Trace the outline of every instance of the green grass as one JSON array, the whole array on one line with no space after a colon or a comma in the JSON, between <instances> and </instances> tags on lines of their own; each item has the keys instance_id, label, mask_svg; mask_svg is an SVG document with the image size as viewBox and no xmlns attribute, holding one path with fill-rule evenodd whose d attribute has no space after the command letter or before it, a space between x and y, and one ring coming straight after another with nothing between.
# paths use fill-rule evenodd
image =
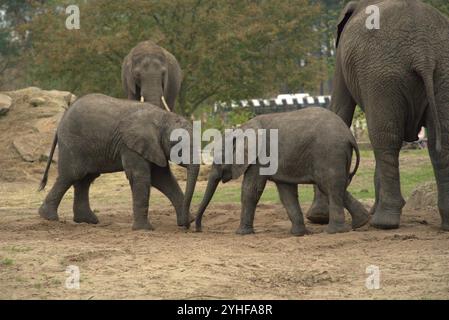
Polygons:
<instances>
[{"instance_id":1,"label":"green grass","mask_svg":"<svg viewBox=\"0 0 449 320\"><path fill-rule=\"evenodd\" d=\"M9 266L13 265L14 261L12 259L6 258L4 258L0 260L0 265L5 266Z\"/></svg>"},{"instance_id":2,"label":"green grass","mask_svg":"<svg viewBox=\"0 0 449 320\"><path fill-rule=\"evenodd\" d=\"M428 155L427 150L406 150L401 152L401 164L400 168L401 180L401 187L404 198L407 198L418 184L434 180L433 170ZM372 151L363 150L361 153L361 165L348 190L358 199L374 199L374 185L373 181L375 164L374 159L374 155ZM220 184L212 200L215 203L240 203L240 193L241 191L239 183L231 183L227 184ZM266 187L261 199L260 203L280 203L278 194L274 184L268 183ZM305 203L310 203L313 199L313 187L309 185L301 185L299 188L299 194L300 202ZM195 193L194 203L199 203L203 194L204 189Z\"/></svg>"},{"instance_id":3,"label":"green grass","mask_svg":"<svg viewBox=\"0 0 449 320\"><path fill-rule=\"evenodd\" d=\"M7 246L9 247L4 247L4 251L5 250L12 253L23 253L31 251L32 249L28 247L22 246L24 247L14 246Z\"/></svg>"}]
</instances>

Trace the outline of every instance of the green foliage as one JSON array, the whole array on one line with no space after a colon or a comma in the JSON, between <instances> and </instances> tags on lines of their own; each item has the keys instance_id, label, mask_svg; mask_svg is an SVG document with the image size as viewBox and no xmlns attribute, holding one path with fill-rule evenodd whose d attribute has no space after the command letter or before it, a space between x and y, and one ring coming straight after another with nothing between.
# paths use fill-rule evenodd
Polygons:
<instances>
[{"instance_id":1,"label":"green foliage","mask_svg":"<svg viewBox=\"0 0 449 320\"><path fill-rule=\"evenodd\" d=\"M14 261L12 259L8 258L4 258L0 260L0 265L5 266L9 266L13 265Z\"/></svg>"},{"instance_id":2,"label":"green foliage","mask_svg":"<svg viewBox=\"0 0 449 320\"><path fill-rule=\"evenodd\" d=\"M190 116L199 106L218 100L225 101L270 95L279 91L280 87L315 89L322 76L319 72L319 59L310 53L315 52L319 46L319 33L313 30L314 22L319 14L319 7L306 0L255 1L159 0L142 1L138 0L116 1L97 0L93 1L78 1L81 14L81 30L66 30L65 25L66 14L62 8L66 1L55 1L39 8L40 12L28 25L26 30L30 31L33 39L29 57L29 67L31 80L44 87L71 90L78 94L101 92L114 96L122 96L120 77L121 62L132 47L142 40L151 39L167 49L177 57L184 72L184 79L178 101L177 111ZM306 65L300 69L299 62L305 59Z\"/></svg>"},{"instance_id":3,"label":"green foliage","mask_svg":"<svg viewBox=\"0 0 449 320\"><path fill-rule=\"evenodd\" d=\"M248 109L242 109L238 108L226 113L207 113L207 117L204 122L203 129L215 128L222 131L227 128L234 128L246 122L255 116L253 112Z\"/></svg>"},{"instance_id":4,"label":"green foliage","mask_svg":"<svg viewBox=\"0 0 449 320\"><path fill-rule=\"evenodd\" d=\"M442 13L448 16L449 16L449 2L446 0L424 0L424 2L425 2L440 10Z\"/></svg>"},{"instance_id":5,"label":"green foliage","mask_svg":"<svg viewBox=\"0 0 449 320\"><path fill-rule=\"evenodd\" d=\"M255 0L251 1L229 0L129 0L125 1L95 0L2 0L0 10L5 15L0 23L0 77L7 68L19 69L27 76L26 83L52 89L70 90L79 95L94 92L99 92L123 98L120 77L122 59L140 41L151 39L172 52L178 59L184 71L184 80L178 100L177 111L185 115L192 115L197 110L216 101L226 101L272 96L279 93L305 91L314 94L324 90L323 85L326 81L330 83L334 70L334 47L337 19L343 7L350 0ZM69 30L65 28L66 13L65 8L72 4L78 4L81 14L81 30ZM430 4L449 16L449 3L445 0L424 0ZM9 83L13 79L3 79Z\"/></svg>"}]
</instances>

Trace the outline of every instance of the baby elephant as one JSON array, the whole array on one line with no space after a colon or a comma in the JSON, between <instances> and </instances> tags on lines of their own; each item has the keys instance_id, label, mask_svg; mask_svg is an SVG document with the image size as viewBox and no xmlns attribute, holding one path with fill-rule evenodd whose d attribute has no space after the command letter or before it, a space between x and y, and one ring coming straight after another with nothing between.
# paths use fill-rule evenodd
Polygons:
<instances>
[{"instance_id":1,"label":"baby elephant","mask_svg":"<svg viewBox=\"0 0 449 320\"><path fill-rule=\"evenodd\" d=\"M260 150L255 161L238 164L219 164L215 162L209 176L207 188L196 218L196 231L201 231L202 216L212 197L220 180L225 183L244 174L241 193L241 221L237 234L247 234L254 233L253 224L256 207L268 180L273 181L276 185L282 202L292 223L291 234L301 236L307 233L298 199L298 184L316 184L319 189L329 197L330 219L327 229L327 233L338 233L350 231L350 227L345 225L344 207L348 209L352 217L352 228L356 229L366 224L369 220L369 215L361 203L356 200L346 190L359 165L360 159L358 147L352 134L343 121L335 114L323 108L309 108L290 112L257 116L242 126L242 130L278 129L278 171L271 175L262 175L260 169L266 166L266 161L261 161ZM350 172L352 154L354 149L357 156L354 172ZM273 141L266 148L273 151ZM248 144L246 144L244 153L248 153ZM234 140L234 152L238 144ZM223 155L228 150L222 150Z\"/></svg>"},{"instance_id":2,"label":"baby elephant","mask_svg":"<svg viewBox=\"0 0 449 320\"><path fill-rule=\"evenodd\" d=\"M58 220L57 210L63 196L70 187L74 185L74 222L98 224L98 219L90 207L89 198L89 189L91 184L100 174L125 171L131 187L133 204L134 221L133 229L152 230L148 218L150 187L153 186L167 196L176 209L178 225L188 227L190 223L190 205L199 171L199 165L189 164L180 164L187 167L187 179L185 197L182 192L168 165L171 149L176 142L169 140L172 130L183 128L192 136L192 124L180 116L147 103L112 98L101 94L91 94L78 99L65 113L58 127L41 186L41 190L45 187L56 144L59 144L58 178L39 210L40 216L48 220Z\"/></svg>"}]
</instances>

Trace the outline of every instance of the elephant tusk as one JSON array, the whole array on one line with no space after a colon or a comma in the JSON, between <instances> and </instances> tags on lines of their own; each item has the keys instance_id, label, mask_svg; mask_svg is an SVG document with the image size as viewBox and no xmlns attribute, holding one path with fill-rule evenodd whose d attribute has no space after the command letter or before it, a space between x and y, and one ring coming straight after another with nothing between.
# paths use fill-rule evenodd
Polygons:
<instances>
[{"instance_id":1,"label":"elephant tusk","mask_svg":"<svg viewBox=\"0 0 449 320\"><path fill-rule=\"evenodd\" d=\"M142 102L145 102L143 95L142 97L141 95L140 102L144 103Z\"/></svg>"},{"instance_id":2,"label":"elephant tusk","mask_svg":"<svg viewBox=\"0 0 449 320\"><path fill-rule=\"evenodd\" d=\"M165 108L168 112L172 112L171 111L167 104L164 95L163 97L162 95L161 100Z\"/></svg>"}]
</instances>

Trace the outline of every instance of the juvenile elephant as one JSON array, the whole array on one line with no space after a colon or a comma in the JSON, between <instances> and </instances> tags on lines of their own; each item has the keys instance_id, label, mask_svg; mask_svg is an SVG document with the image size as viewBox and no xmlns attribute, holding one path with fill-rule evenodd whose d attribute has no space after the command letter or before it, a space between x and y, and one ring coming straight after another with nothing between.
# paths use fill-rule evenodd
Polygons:
<instances>
[{"instance_id":1,"label":"juvenile elephant","mask_svg":"<svg viewBox=\"0 0 449 320\"><path fill-rule=\"evenodd\" d=\"M140 43L130 51L130 52L125 58L122 65L122 83L128 99L133 100L143 100L159 107L173 111L175 106L175 101L180 89L182 80L182 72L177 60L170 52L150 41L145 41Z\"/></svg>"},{"instance_id":2,"label":"juvenile elephant","mask_svg":"<svg viewBox=\"0 0 449 320\"><path fill-rule=\"evenodd\" d=\"M212 197L220 181L225 182L235 179L244 174L241 195L241 221L237 234L249 234L254 232L253 223L256 206L263 192L267 181L273 181L276 185L282 202L292 223L291 234L301 236L307 233L298 199L298 184L316 184L324 194L328 195L330 200L330 222L327 228L327 233L337 233L349 231L345 223L344 207L346 207L352 216L352 227L356 229L366 224L369 219L369 214L360 203L349 194L346 190L359 165L359 151L355 140L350 131L339 117L333 113L323 108L309 108L292 112L257 116L245 124L242 129L252 129L256 130L265 129L278 129L278 171L272 175L261 175L259 171L261 167L259 157L253 163L237 164L214 164L209 176L207 188L197 214L196 223L197 232L201 230L202 216ZM355 149L357 160L354 172L350 172L352 154ZM267 148L271 149L273 145L269 144Z\"/></svg>"},{"instance_id":3,"label":"juvenile elephant","mask_svg":"<svg viewBox=\"0 0 449 320\"><path fill-rule=\"evenodd\" d=\"M58 127L45 172L41 183L40 190L45 187L56 144L59 144L58 178L39 210L40 216L48 220L58 220L57 209L64 194L73 184L75 193L73 208L75 222L97 224L98 220L89 205L89 186L100 174L125 171L132 190L134 220L133 229L153 229L148 219L150 189L152 185L167 196L176 209L178 225L188 227L190 223L189 210L199 170L199 165L180 164L187 168L187 180L185 198L168 165L171 147L176 143L169 140L172 130L182 128L192 134L192 124L180 116L162 110L150 104L112 98L101 94L91 94L78 99L65 113Z\"/></svg>"},{"instance_id":4,"label":"juvenile elephant","mask_svg":"<svg viewBox=\"0 0 449 320\"><path fill-rule=\"evenodd\" d=\"M372 209L374 214L371 224L375 227L383 229L399 228L401 211L405 203L400 190L399 154L403 141L418 141L418 134L422 126L428 127L429 151L435 174L438 187L438 204L442 222L442 229L449 231L449 39L449 19L433 8L417 0L364 0L357 2L350 2L342 12L338 26L336 67L331 107L350 127L356 103L365 111L369 134L376 161L375 180L376 201ZM329 215L327 198L316 189L315 201L308 214L308 220L319 223L326 223ZM379 29L367 28L368 13L374 8L379 8L380 20Z\"/></svg>"}]
</instances>

